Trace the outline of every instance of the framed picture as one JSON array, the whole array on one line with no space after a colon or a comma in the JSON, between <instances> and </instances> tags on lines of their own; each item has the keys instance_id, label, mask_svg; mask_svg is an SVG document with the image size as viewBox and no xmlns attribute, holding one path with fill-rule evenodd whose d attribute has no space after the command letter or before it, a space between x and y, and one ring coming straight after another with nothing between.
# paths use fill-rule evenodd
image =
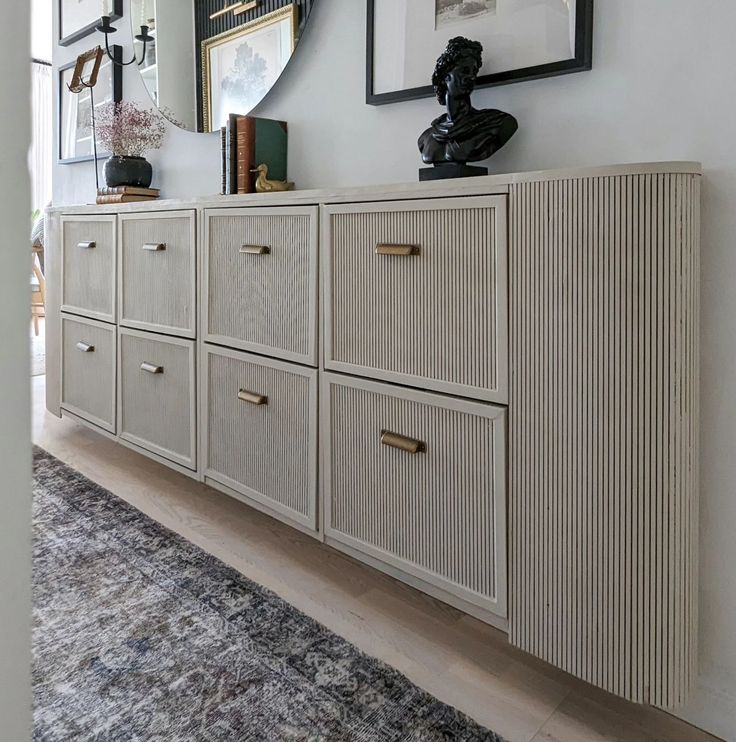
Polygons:
<instances>
[{"instance_id":1,"label":"framed picture","mask_svg":"<svg viewBox=\"0 0 736 742\"><path fill-rule=\"evenodd\" d=\"M477 81L477 88L587 70L592 67L592 34L593 0L368 0L366 102L375 105L432 96L433 90L430 82L436 61L452 37L463 36L480 42L483 46L483 65Z\"/></svg>"},{"instance_id":2,"label":"framed picture","mask_svg":"<svg viewBox=\"0 0 736 742\"><path fill-rule=\"evenodd\" d=\"M68 89L75 77L75 69L78 75L81 74L78 68L83 57L89 56L90 73L94 72L95 61L91 51L59 69L58 114L58 146L57 161L62 164L67 164L91 160L94 156L91 123L92 97L89 89L78 86L81 92L75 93ZM122 101L122 68L113 63L105 54L98 67L96 84L93 93L95 109L110 101L118 102ZM112 46L111 51L117 60L122 60L122 46ZM98 151L98 155L106 154ZM89 80L85 75L83 79Z\"/></svg>"},{"instance_id":3,"label":"framed picture","mask_svg":"<svg viewBox=\"0 0 736 742\"><path fill-rule=\"evenodd\" d=\"M105 5L110 8L110 19L115 20L122 17L123 7L123 0L81 0L58 0L59 20L59 38L58 43L62 46L67 46L92 33L100 21Z\"/></svg>"},{"instance_id":4,"label":"framed picture","mask_svg":"<svg viewBox=\"0 0 736 742\"><path fill-rule=\"evenodd\" d=\"M69 83L68 88L72 93L80 93L87 87L93 87L96 85L100 68L104 57L104 53L99 45L93 49L78 56L73 70L71 82Z\"/></svg>"},{"instance_id":5,"label":"framed picture","mask_svg":"<svg viewBox=\"0 0 736 742\"><path fill-rule=\"evenodd\" d=\"M295 47L298 24L298 8L295 3L282 8L223 33L203 41L201 50L203 123L204 131L215 131L226 124L229 113L246 115L262 100L274 84L288 63Z\"/></svg>"}]
</instances>

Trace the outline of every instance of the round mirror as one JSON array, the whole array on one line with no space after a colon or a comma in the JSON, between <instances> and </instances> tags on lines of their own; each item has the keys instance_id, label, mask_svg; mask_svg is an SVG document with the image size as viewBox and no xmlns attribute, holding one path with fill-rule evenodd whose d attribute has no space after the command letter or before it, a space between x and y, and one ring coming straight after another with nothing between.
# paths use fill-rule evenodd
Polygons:
<instances>
[{"instance_id":1,"label":"round mirror","mask_svg":"<svg viewBox=\"0 0 736 742\"><path fill-rule=\"evenodd\" d=\"M133 36L140 34L145 25L152 40L146 43L143 63L138 67L143 81L153 101L168 119L182 128L202 132L217 131L226 124L229 113L247 115L266 95L276 82L288 63L305 28L314 0L130 0ZM134 43L140 60L142 41Z\"/></svg>"}]
</instances>

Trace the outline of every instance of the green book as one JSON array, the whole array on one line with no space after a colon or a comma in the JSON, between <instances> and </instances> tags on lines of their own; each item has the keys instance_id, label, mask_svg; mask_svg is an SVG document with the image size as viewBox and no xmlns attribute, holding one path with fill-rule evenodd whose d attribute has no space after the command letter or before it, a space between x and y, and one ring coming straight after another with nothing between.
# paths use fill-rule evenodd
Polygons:
<instances>
[{"instance_id":1,"label":"green book","mask_svg":"<svg viewBox=\"0 0 736 742\"><path fill-rule=\"evenodd\" d=\"M254 193L256 175L251 171L261 164L268 165L268 178L275 180L287 180L288 134L287 122L247 116L238 116L237 121L237 193Z\"/></svg>"}]
</instances>

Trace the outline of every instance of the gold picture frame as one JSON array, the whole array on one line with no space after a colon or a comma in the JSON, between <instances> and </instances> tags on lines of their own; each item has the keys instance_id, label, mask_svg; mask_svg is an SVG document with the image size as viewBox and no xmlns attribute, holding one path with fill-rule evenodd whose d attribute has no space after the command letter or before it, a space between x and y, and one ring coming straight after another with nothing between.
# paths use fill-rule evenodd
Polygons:
<instances>
[{"instance_id":1,"label":"gold picture frame","mask_svg":"<svg viewBox=\"0 0 736 742\"><path fill-rule=\"evenodd\" d=\"M99 45L93 49L78 55L74 68L71 82L68 87L72 93L79 93L85 88L93 88L96 84L103 56L103 51ZM89 70L89 73L85 80L85 72ZM91 62L91 69L89 66Z\"/></svg>"},{"instance_id":2,"label":"gold picture frame","mask_svg":"<svg viewBox=\"0 0 736 742\"><path fill-rule=\"evenodd\" d=\"M245 39L250 36L260 35L267 27L289 22L288 34L290 42L289 57L293 53L296 46L298 25L298 6L294 3L272 12L201 42L201 59L202 119L204 132L216 131L220 124L213 121L214 82L212 78L214 67L212 60L213 54L231 47L233 43ZM242 106L249 109L227 111L231 113L248 114L255 104L246 104ZM287 64L283 63L272 84L276 81Z\"/></svg>"}]
</instances>

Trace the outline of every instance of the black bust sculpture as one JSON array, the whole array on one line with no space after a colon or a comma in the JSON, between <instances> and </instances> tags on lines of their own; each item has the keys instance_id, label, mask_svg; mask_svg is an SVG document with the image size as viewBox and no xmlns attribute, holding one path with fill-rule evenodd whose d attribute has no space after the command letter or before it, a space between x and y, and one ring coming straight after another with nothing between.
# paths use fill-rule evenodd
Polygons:
<instances>
[{"instance_id":1,"label":"black bust sculpture","mask_svg":"<svg viewBox=\"0 0 736 742\"><path fill-rule=\"evenodd\" d=\"M504 145L518 129L518 123L512 115L493 109L477 110L472 107L470 99L478 73L482 65L482 46L479 42L456 36L448 42L445 52L439 57L433 74L432 81L438 101L447 107L447 112L433 121L430 127L419 137L418 144L424 162L435 167L420 169L420 180L426 180L487 174L487 168L466 165L465 163L487 159Z\"/></svg>"}]
</instances>

